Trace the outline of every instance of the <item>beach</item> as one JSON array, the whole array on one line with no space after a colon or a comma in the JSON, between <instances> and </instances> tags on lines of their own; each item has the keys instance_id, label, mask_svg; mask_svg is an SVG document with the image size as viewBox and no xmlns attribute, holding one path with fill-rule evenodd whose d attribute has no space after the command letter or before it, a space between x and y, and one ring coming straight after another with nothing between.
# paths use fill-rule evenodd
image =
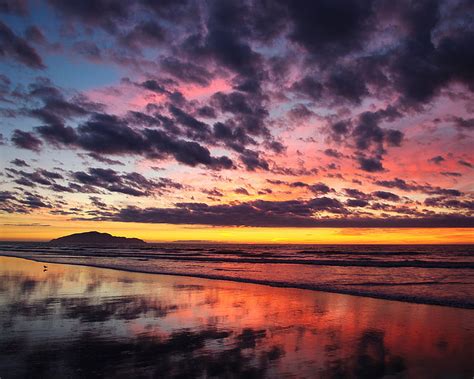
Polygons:
<instances>
[{"instance_id":1,"label":"beach","mask_svg":"<svg viewBox=\"0 0 474 379\"><path fill-rule=\"evenodd\" d=\"M84 266L38 262L19 258L0 257L0 378L39 377L257 377L336 377L471 378L474 373L472 358L474 354L474 311L467 309L394 301L309 290L179 276L138 273Z\"/></svg>"}]
</instances>

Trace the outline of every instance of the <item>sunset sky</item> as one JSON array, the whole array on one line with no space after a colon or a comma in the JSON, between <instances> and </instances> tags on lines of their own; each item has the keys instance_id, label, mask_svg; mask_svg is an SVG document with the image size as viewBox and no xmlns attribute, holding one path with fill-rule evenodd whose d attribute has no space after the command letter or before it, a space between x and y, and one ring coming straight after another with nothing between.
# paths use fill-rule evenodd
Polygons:
<instances>
[{"instance_id":1,"label":"sunset sky","mask_svg":"<svg viewBox=\"0 0 474 379\"><path fill-rule=\"evenodd\" d=\"M355 0L289 1L85 0L4 0L0 2L0 117L1 123L0 240L44 240L75 232L95 230L154 241L197 240L228 242L377 243L473 243L474 209L474 1L365 1Z\"/></svg>"}]
</instances>

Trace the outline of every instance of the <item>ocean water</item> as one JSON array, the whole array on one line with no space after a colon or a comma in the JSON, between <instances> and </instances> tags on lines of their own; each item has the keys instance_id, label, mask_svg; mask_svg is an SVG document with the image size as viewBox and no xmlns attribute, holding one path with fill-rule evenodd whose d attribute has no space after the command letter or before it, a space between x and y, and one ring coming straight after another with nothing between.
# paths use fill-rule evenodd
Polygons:
<instances>
[{"instance_id":1,"label":"ocean water","mask_svg":"<svg viewBox=\"0 0 474 379\"><path fill-rule=\"evenodd\" d=\"M474 308L474 245L265 245L231 244L149 244L142 246L89 245L57 246L46 243L1 243L0 254L27 258L45 262L67 263L119 269L139 272L182 275L265 284L276 286L302 288L421 303Z\"/></svg>"}]
</instances>

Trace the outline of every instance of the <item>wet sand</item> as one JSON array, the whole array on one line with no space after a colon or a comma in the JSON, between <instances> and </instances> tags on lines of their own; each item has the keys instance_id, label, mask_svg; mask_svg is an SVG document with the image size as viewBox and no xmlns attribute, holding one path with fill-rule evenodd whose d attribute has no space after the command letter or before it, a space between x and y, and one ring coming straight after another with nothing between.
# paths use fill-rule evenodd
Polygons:
<instances>
[{"instance_id":1,"label":"wet sand","mask_svg":"<svg viewBox=\"0 0 474 379\"><path fill-rule=\"evenodd\" d=\"M36 262L18 258L0 257L0 375L2 379L28 377L62 378L67 377L279 377L331 377L472 378L474 374L474 310L400 302L306 290L177 276L135 273L90 267Z\"/></svg>"}]
</instances>

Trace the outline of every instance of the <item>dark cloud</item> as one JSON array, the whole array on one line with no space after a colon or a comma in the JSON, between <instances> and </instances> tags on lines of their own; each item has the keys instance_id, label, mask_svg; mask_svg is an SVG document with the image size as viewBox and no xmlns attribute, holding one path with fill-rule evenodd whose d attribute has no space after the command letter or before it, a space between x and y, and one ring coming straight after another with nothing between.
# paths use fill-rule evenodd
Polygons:
<instances>
[{"instance_id":1,"label":"dark cloud","mask_svg":"<svg viewBox=\"0 0 474 379\"><path fill-rule=\"evenodd\" d=\"M185 49L195 57L210 58L227 68L236 72L244 76L255 76L258 72L261 62L261 55L254 51L251 46L244 37L245 25L248 25L244 20L248 12L248 8L243 4L235 2L211 2L209 10L209 14L207 24L207 33L204 35L196 34L188 38L183 47Z\"/></svg>"},{"instance_id":2,"label":"dark cloud","mask_svg":"<svg viewBox=\"0 0 474 379\"><path fill-rule=\"evenodd\" d=\"M384 136L387 143L391 146L397 146L397 147L401 146L404 136L403 132L402 132L398 130L390 129L385 131L385 135Z\"/></svg>"},{"instance_id":3,"label":"dark cloud","mask_svg":"<svg viewBox=\"0 0 474 379\"><path fill-rule=\"evenodd\" d=\"M445 158L439 155L434 157L433 157L429 159L428 160L428 161L433 163L437 165L438 165L445 161Z\"/></svg>"},{"instance_id":4,"label":"dark cloud","mask_svg":"<svg viewBox=\"0 0 474 379\"><path fill-rule=\"evenodd\" d=\"M245 150L243 154L240 157L240 158L242 162L245 166L247 170L252 171L256 170L258 168L265 170L269 170L269 164L265 160L260 157L258 152L251 151L249 150Z\"/></svg>"},{"instance_id":5,"label":"dark cloud","mask_svg":"<svg viewBox=\"0 0 474 379\"><path fill-rule=\"evenodd\" d=\"M306 187L310 186L306 183L299 181L295 181L297 182L287 183L287 185L289 185L291 187L297 188L302 187Z\"/></svg>"},{"instance_id":6,"label":"dark cloud","mask_svg":"<svg viewBox=\"0 0 474 379\"><path fill-rule=\"evenodd\" d=\"M170 105L169 109L176 122L181 125L188 129L187 136L199 140L206 140L206 137L210 135L210 129L208 125L200 121L178 108L173 105Z\"/></svg>"},{"instance_id":7,"label":"dark cloud","mask_svg":"<svg viewBox=\"0 0 474 379\"><path fill-rule=\"evenodd\" d=\"M320 82L309 76L306 76L292 84L292 90L302 96L306 97L315 101L319 101L321 98L323 89L323 85Z\"/></svg>"},{"instance_id":8,"label":"dark cloud","mask_svg":"<svg viewBox=\"0 0 474 379\"><path fill-rule=\"evenodd\" d=\"M460 191L455 189L447 189L439 187L426 184L419 184L415 182L408 183L404 179L396 178L392 180L378 180L374 182L374 183L383 187L399 189L408 192L412 191L416 191L432 195L437 195L460 196L464 194Z\"/></svg>"},{"instance_id":9,"label":"dark cloud","mask_svg":"<svg viewBox=\"0 0 474 379\"><path fill-rule=\"evenodd\" d=\"M30 42L38 44L44 44L47 42L45 37L41 29L37 26L36 25L32 25L25 30L25 39Z\"/></svg>"},{"instance_id":10,"label":"dark cloud","mask_svg":"<svg viewBox=\"0 0 474 379\"><path fill-rule=\"evenodd\" d=\"M216 118L216 116L217 116L215 111L214 108L207 105L200 107L197 111L197 115L201 116L199 117L212 118Z\"/></svg>"},{"instance_id":11,"label":"dark cloud","mask_svg":"<svg viewBox=\"0 0 474 379\"><path fill-rule=\"evenodd\" d=\"M45 66L41 58L34 48L24 39L18 36L6 25L0 21L0 57L7 57L15 60L33 69L44 69Z\"/></svg>"},{"instance_id":12,"label":"dark cloud","mask_svg":"<svg viewBox=\"0 0 474 379\"><path fill-rule=\"evenodd\" d=\"M151 14L165 20L170 21L176 22L190 20L195 18L199 16L199 4L194 1L188 0L165 1L145 0L139 0L140 4L144 5L147 13L151 12Z\"/></svg>"},{"instance_id":13,"label":"dark cloud","mask_svg":"<svg viewBox=\"0 0 474 379\"><path fill-rule=\"evenodd\" d=\"M23 131L16 129L13 133L11 140L15 146L19 148L26 149L38 152L41 148L42 144L41 140L36 137L33 133Z\"/></svg>"},{"instance_id":14,"label":"dark cloud","mask_svg":"<svg viewBox=\"0 0 474 379\"><path fill-rule=\"evenodd\" d=\"M72 2L65 0L49 0L49 3L58 11L69 18L74 20L78 20L90 26L99 26L110 32L116 32L121 21L125 20L130 14L130 8L134 2L117 2L109 0L88 0L77 2Z\"/></svg>"},{"instance_id":15,"label":"dark cloud","mask_svg":"<svg viewBox=\"0 0 474 379\"><path fill-rule=\"evenodd\" d=\"M391 68L394 79L394 87L401 95L401 101L406 106L411 107L426 103L438 95L441 89L453 82L464 83L472 92L473 88L472 65L474 61L474 55L469 47L474 42L474 32L468 31L445 36L435 46L429 36L431 29L427 28L421 35L417 35L403 43L393 61ZM434 7L438 6L436 1L428 2L424 4L430 4ZM424 19L430 18L430 11L423 15ZM434 18L438 17L440 11L436 10Z\"/></svg>"},{"instance_id":16,"label":"dark cloud","mask_svg":"<svg viewBox=\"0 0 474 379\"><path fill-rule=\"evenodd\" d=\"M374 111L369 111L363 112L353 119L347 120L341 120L329 123L328 131L331 137L335 142L342 143L356 150L354 158L358 163L360 169L369 172L381 172L385 170L382 164L383 156L386 154L388 146L397 147L401 146L405 134L399 130L382 128L380 124L385 121L393 121L401 116L397 109L389 105L387 108ZM333 151L329 149L326 155L330 155Z\"/></svg>"},{"instance_id":17,"label":"dark cloud","mask_svg":"<svg viewBox=\"0 0 474 379\"><path fill-rule=\"evenodd\" d=\"M453 117L450 119L454 122L455 126L459 128L460 129L469 130L473 130L474 128L474 118L467 119L460 117Z\"/></svg>"},{"instance_id":18,"label":"dark cloud","mask_svg":"<svg viewBox=\"0 0 474 379\"><path fill-rule=\"evenodd\" d=\"M424 203L426 206L438 208L442 208L455 209L459 211L464 211L471 215L473 214L474 210L474 201L470 200L465 200L451 199L447 197L441 196L437 197L427 198Z\"/></svg>"},{"instance_id":19,"label":"dark cloud","mask_svg":"<svg viewBox=\"0 0 474 379\"><path fill-rule=\"evenodd\" d=\"M213 197L223 197L224 195L219 189L215 188L211 189L203 189L202 191L203 193Z\"/></svg>"},{"instance_id":20,"label":"dark cloud","mask_svg":"<svg viewBox=\"0 0 474 379\"><path fill-rule=\"evenodd\" d=\"M358 122L352 132L357 148L361 150L365 150L374 145L375 145L378 152L383 152L384 148L382 143L386 142L392 146L400 146L403 137L403 133L397 130L390 129L386 131L379 126L379 122L386 118L392 116L387 116L387 109L375 112L365 112L360 115Z\"/></svg>"},{"instance_id":21,"label":"dark cloud","mask_svg":"<svg viewBox=\"0 0 474 379\"><path fill-rule=\"evenodd\" d=\"M45 186L51 186L55 184L55 180L59 179L63 179L62 175L56 172L50 171L43 169L36 169L35 171L31 172L9 168L5 169L8 173L17 177L15 181L17 184L22 185L28 187L35 187L37 184Z\"/></svg>"},{"instance_id":22,"label":"dark cloud","mask_svg":"<svg viewBox=\"0 0 474 379\"><path fill-rule=\"evenodd\" d=\"M355 72L346 68L341 68L332 72L326 86L330 93L337 98L341 98L355 104L360 104L363 98L369 94L364 78L359 75Z\"/></svg>"},{"instance_id":23,"label":"dark cloud","mask_svg":"<svg viewBox=\"0 0 474 379\"><path fill-rule=\"evenodd\" d=\"M159 83L155 80L147 80L140 84L140 86L151 91L161 94L167 93L167 91L163 85Z\"/></svg>"},{"instance_id":24,"label":"dark cloud","mask_svg":"<svg viewBox=\"0 0 474 379\"><path fill-rule=\"evenodd\" d=\"M233 191L237 194L248 196L250 196L250 194L247 189L243 188L244 187L241 187L237 188Z\"/></svg>"},{"instance_id":25,"label":"dark cloud","mask_svg":"<svg viewBox=\"0 0 474 379\"><path fill-rule=\"evenodd\" d=\"M23 160L16 158L18 159L15 159L9 162L12 164L19 167L29 167L28 163L27 163Z\"/></svg>"},{"instance_id":26,"label":"dark cloud","mask_svg":"<svg viewBox=\"0 0 474 379\"><path fill-rule=\"evenodd\" d=\"M94 153L88 153L87 156L88 156L99 162L110 165L116 165L125 166L123 165L125 164L118 160L109 159L109 158L101 156L100 154Z\"/></svg>"},{"instance_id":27,"label":"dark cloud","mask_svg":"<svg viewBox=\"0 0 474 379\"><path fill-rule=\"evenodd\" d=\"M398 202L399 200L400 202L400 197L397 195L393 193L385 191L376 191L372 193L372 195L380 199Z\"/></svg>"},{"instance_id":28,"label":"dark cloud","mask_svg":"<svg viewBox=\"0 0 474 379\"><path fill-rule=\"evenodd\" d=\"M458 172L444 171L442 172L440 172L440 174L445 176L452 177L461 177L462 175L462 174Z\"/></svg>"},{"instance_id":29,"label":"dark cloud","mask_svg":"<svg viewBox=\"0 0 474 379\"><path fill-rule=\"evenodd\" d=\"M119 38L120 43L133 50L133 49L140 50L141 47L154 46L160 45L161 43L165 41L166 33L165 29L155 21L149 20L148 21L144 21L137 24L127 33Z\"/></svg>"},{"instance_id":30,"label":"dark cloud","mask_svg":"<svg viewBox=\"0 0 474 379\"><path fill-rule=\"evenodd\" d=\"M28 5L27 0L4 0L0 1L0 12L8 14L22 15L23 16L27 14L28 12Z\"/></svg>"},{"instance_id":31,"label":"dark cloud","mask_svg":"<svg viewBox=\"0 0 474 379\"><path fill-rule=\"evenodd\" d=\"M315 113L302 104L298 104L292 108L288 113L289 117L294 120L306 120L315 115Z\"/></svg>"},{"instance_id":32,"label":"dark cloud","mask_svg":"<svg viewBox=\"0 0 474 379\"><path fill-rule=\"evenodd\" d=\"M346 205L350 207L365 207L369 205L369 202L365 200L359 199L349 199L346 201Z\"/></svg>"},{"instance_id":33,"label":"dark cloud","mask_svg":"<svg viewBox=\"0 0 474 379\"><path fill-rule=\"evenodd\" d=\"M104 189L111 192L116 192L134 196L149 196L162 193L170 188L179 189L184 187L180 184L165 178L161 178L158 180L151 180L136 172L130 173L119 173L113 169L91 168L87 172L81 171L74 172L70 175L74 180L84 185Z\"/></svg>"},{"instance_id":34,"label":"dark cloud","mask_svg":"<svg viewBox=\"0 0 474 379\"><path fill-rule=\"evenodd\" d=\"M324 154L331 157L336 158L341 158L342 156L343 155L339 152L337 150L328 148L329 149L324 150Z\"/></svg>"},{"instance_id":35,"label":"dark cloud","mask_svg":"<svg viewBox=\"0 0 474 379\"><path fill-rule=\"evenodd\" d=\"M350 122L346 121L338 121L338 122L331 124L330 127L331 130L335 136L335 139L338 140L340 139L340 136L345 135L350 131L351 126Z\"/></svg>"},{"instance_id":36,"label":"dark cloud","mask_svg":"<svg viewBox=\"0 0 474 379\"><path fill-rule=\"evenodd\" d=\"M318 194L326 194L335 190L331 188L330 187L323 183L315 183L317 184L309 185L308 187L313 193Z\"/></svg>"},{"instance_id":37,"label":"dark cloud","mask_svg":"<svg viewBox=\"0 0 474 379\"><path fill-rule=\"evenodd\" d=\"M366 200L371 198L371 196L366 194L363 192L359 190L350 188L344 188L343 190L346 195L353 198L361 200Z\"/></svg>"},{"instance_id":38,"label":"dark cloud","mask_svg":"<svg viewBox=\"0 0 474 379\"><path fill-rule=\"evenodd\" d=\"M203 86L208 86L213 78L213 76L205 67L199 66L195 63L182 61L176 58L172 57L166 57L161 60L160 65L161 69L168 74L172 76L178 80L187 83L192 83L197 84Z\"/></svg>"},{"instance_id":39,"label":"dark cloud","mask_svg":"<svg viewBox=\"0 0 474 379\"><path fill-rule=\"evenodd\" d=\"M44 197L40 196L41 195L27 193L26 196L20 199L19 202L20 203L30 209L47 208L52 208L52 205L47 202Z\"/></svg>"},{"instance_id":40,"label":"dark cloud","mask_svg":"<svg viewBox=\"0 0 474 379\"><path fill-rule=\"evenodd\" d=\"M29 97L41 101L44 105L40 108L34 108L29 111L29 115L36 118L45 124L35 128L35 129L45 140L54 145L67 145L74 144L77 138L76 131L71 127L65 125L66 120L85 117L90 115L97 111L101 110L103 105L91 102L86 97L79 95L68 101L64 96L59 88L54 86L49 80L40 80L29 86Z\"/></svg>"},{"instance_id":41,"label":"dark cloud","mask_svg":"<svg viewBox=\"0 0 474 379\"><path fill-rule=\"evenodd\" d=\"M458 160L458 163L463 166L471 168L474 168L474 165L471 163L467 161L463 160Z\"/></svg>"},{"instance_id":42,"label":"dark cloud","mask_svg":"<svg viewBox=\"0 0 474 379\"><path fill-rule=\"evenodd\" d=\"M95 196L89 196L89 198L91 201L91 203L94 207L102 209L107 209L108 207L106 203L102 201L99 197Z\"/></svg>"},{"instance_id":43,"label":"dark cloud","mask_svg":"<svg viewBox=\"0 0 474 379\"><path fill-rule=\"evenodd\" d=\"M375 181L375 184L385 187L390 188L396 188L407 191L417 190L420 188L416 185L408 184L405 180L398 178L396 178L392 180L379 180Z\"/></svg>"},{"instance_id":44,"label":"dark cloud","mask_svg":"<svg viewBox=\"0 0 474 379\"><path fill-rule=\"evenodd\" d=\"M207 148L193 141L182 140L172 137L162 130L149 129L137 130L131 128L125 120L113 115L94 113L90 118L76 129L59 124L38 128L38 132L48 141L65 145L78 147L97 155L141 155L153 159L162 159L172 155L179 162L191 166L203 165L213 169L228 169L233 167L232 161L227 157L213 157ZM186 118L182 122L188 123L194 121ZM33 134L29 133L30 137L36 138Z\"/></svg>"},{"instance_id":45,"label":"dark cloud","mask_svg":"<svg viewBox=\"0 0 474 379\"><path fill-rule=\"evenodd\" d=\"M376 157L370 157L359 156L357 159L360 169L361 169L368 172L380 172L384 171L384 169L380 158Z\"/></svg>"},{"instance_id":46,"label":"dark cloud","mask_svg":"<svg viewBox=\"0 0 474 379\"><path fill-rule=\"evenodd\" d=\"M229 122L225 124L221 122L218 122L213 125L213 135L218 141L222 141L225 145L234 150L238 152L242 152L245 150L245 146L251 144L256 144L255 140L249 137L244 128L237 126L233 123Z\"/></svg>"},{"instance_id":47,"label":"dark cloud","mask_svg":"<svg viewBox=\"0 0 474 379\"><path fill-rule=\"evenodd\" d=\"M474 223L474 218L459 215L447 216L408 218L380 218L340 217L324 218L312 216L315 212L328 212L338 214L346 211L341 203L334 199L322 197L307 201L265 201L261 200L231 205L209 205L202 203L178 203L175 208L144 208L130 207L124 208L112 215L105 215L97 219L127 222L185 224L213 225L222 226L285 227L455 227L472 227Z\"/></svg>"},{"instance_id":48,"label":"dark cloud","mask_svg":"<svg viewBox=\"0 0 474 379\"><path fill-rule=\"evenodd\" d=\"M73 48L75 52L87 58L88 59L95 61L100 61L102 58L102 52L100 48L94 42L90 41L79 41L75 43L74 42Z\"/></svg>"},{"instance_id":49,"label":"dark cloud","mask_svg":"<svg viewBox=\"0 0 474 379\"><path fill-rule=\"evenodd\" d=\"M303 47L318 59L324 62L346 54L360 47L371 28L371 18L373 14L372 1L366 1L362 2L354 0L348 1L333 1L326 0L317 2L309 1L287 2L291 24L292 22L289 38Z\"/></svg>"}]
</instances>

